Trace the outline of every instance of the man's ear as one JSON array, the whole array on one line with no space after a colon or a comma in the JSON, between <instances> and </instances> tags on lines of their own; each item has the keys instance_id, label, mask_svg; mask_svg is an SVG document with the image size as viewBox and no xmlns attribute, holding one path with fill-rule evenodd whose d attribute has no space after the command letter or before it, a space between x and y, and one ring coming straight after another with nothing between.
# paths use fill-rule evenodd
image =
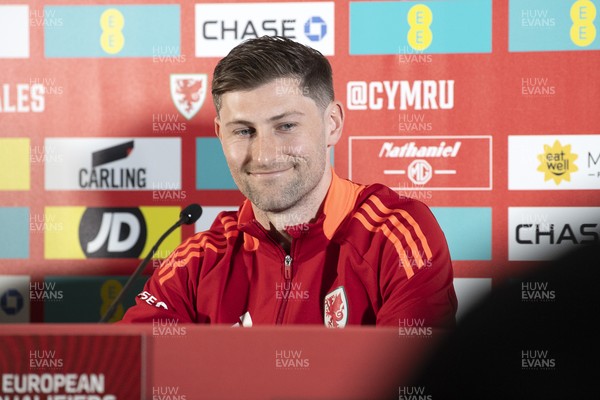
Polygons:
<instances>
[{"instance_id":1,"label":"man's ear","mask_svg":"<svg viewBox=\"0 0 600 400\"><path fill-rule=\"evenodd\" d=\"M220 121L218 115L216 118L215 116L214 123L215 134L220 140L221 138L221 133L220 128L221 126Z\"/></svg>"},{"instance_id":2,"label":"man's ear","mask_svg":"<svg viewBox=\"0 0 600 400\"><path fill-rule=\"evenodd\" d=\"M333 101L328 107L326 111L326 123L328 127L326 134L327 134L326 141L327 146L334 146L338 142L341 137L343 127L344 119L344 110L342 104L338 101Z\"/></svg>"}]
</instances>

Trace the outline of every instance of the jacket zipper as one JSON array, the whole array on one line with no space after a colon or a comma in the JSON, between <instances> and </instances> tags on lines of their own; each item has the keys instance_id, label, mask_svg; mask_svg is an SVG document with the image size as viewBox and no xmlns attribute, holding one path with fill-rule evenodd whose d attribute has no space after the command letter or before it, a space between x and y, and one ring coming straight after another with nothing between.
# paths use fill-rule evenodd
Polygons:
<instances>
[{"instance_id":1,"label":"jacket zipper","mask_svg":"<svg viewBox=\"0 0 600 400\"><path fill-rule=\"evenodd\" d=\"M278 314L276 322L277 325L282 325L283 317L291 288L292 272L292 258L290 255L286 255L284 260L284 264L283 273L285 282L284 285L285 290L283 298L279 308Z\"/></svg>"},{"instance_id":2,"label":"jacket zipper","mask_svg":"<svg viewBox=\"0 0 600 400\"><path fill-rule=\"evenodd\" d=\"M279 249L284 256L283 272L283 276L285 281L284 285L286 288L284 292L284 296L278 310L276 322L277 325L282 325L283 318L289 295L291 289L292 271L292 262L293 260L291 254L286 254L282 248L268 233L256 220L255 222L258 227L264 232L266 237ZM292 241L289 252L293 254L294 245L294 238Z\"/></svg>"}]
</instances>

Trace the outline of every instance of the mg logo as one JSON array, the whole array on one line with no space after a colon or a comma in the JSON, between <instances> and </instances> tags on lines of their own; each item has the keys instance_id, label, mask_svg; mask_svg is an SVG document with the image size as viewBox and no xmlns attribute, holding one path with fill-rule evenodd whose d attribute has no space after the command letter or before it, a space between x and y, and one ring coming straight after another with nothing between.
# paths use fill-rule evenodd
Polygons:
<instances>
[{"instance_id":1,"label":"mg logo","mask_svg":"<svg viewBox=\"0 0 600 400\"><path fill-rule=\"evenodd\" d=\"M408 167L407 171L408 177L415 185L423 185L427 183L431 179L432 175L432 168L430 164L425 160L419 159L411 162Z\"/></svg>"}]
</instances>

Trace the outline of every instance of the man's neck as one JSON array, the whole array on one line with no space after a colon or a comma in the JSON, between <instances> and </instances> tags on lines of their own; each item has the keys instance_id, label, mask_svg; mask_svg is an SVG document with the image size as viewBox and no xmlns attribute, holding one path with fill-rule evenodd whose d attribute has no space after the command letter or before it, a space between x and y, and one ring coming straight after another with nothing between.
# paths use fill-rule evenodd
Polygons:
<instances>
[{"instance_id":1,"label":"man's neck","mask_svg":"<svg viewBox=\"0 0 600 400\"><path fill-rule=\"evenodd\" d=\"M295 226L312 222L318 217L320 210L328 191L333 178L331 168L328 166L323 177L317 186L303 199L292 207L280 212L270 212L261 210L252 204L254 215L256 219L283 248L289 253L291 245L292 238L285 230L286 227Z\"/></svg>"}]
</instances>

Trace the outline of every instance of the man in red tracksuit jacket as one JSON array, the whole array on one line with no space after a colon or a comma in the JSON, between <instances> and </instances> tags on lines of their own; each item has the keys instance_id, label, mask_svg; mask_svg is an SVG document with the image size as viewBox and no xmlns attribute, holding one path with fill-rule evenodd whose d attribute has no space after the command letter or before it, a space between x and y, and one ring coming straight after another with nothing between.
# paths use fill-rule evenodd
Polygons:
<instances>
[{"instance_id":1,"label":"man in red tracksuit jacket","mask_svg":"<svg viewBox=\"0 0 600 400\"><path fill-rule=\"evenodd\" d=\"M244 42L232 50L215 68L212 85L212 93L217 112L215 127L234 181L247 199L237 212L223 212L218 215L210 230L196 234L179 246L155 272L124 317L122 322L151 322L159 318L176 318L180 323L190 322L249 326L261 324L321 324L333 328L357 325L395 326L417 324L424 327L445 328L454 326L457 302L453 286L453 270L445 237L428 207L419 201L403 197L381 184L363 185L339 178L330 166L330 152L340 138L344 120L344 111L340 102L334 100L331 68L327 59L315 50L290 40L278 37L263 37Z\"/></svg>"}]
</instances>

